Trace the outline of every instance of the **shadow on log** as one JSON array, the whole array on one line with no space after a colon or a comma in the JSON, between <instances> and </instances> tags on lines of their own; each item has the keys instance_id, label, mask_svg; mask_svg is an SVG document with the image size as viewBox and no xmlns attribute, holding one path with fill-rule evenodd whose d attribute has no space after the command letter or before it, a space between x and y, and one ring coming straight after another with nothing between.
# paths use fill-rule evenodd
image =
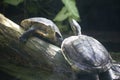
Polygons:
<instances>
[{"instance_id":1,"label":"shadow on log","mask_svg":"<svg viewBox=\"0 0 120 80\"><path fill-rule=\"evenodd\" d=\"M34 37L29 39L26 44L20 43L19 41L19 37L23 34L24 30L18 25L7 18L1 14L0 15L0 46L6 47L9 49L8 53L0 53L0 70L9 74L16 77L17 79L24 80L73 80L74 78L74 74L69 65L65 60L61 53L61 52L60 48L55 46L40 39Z\"/></svg>"}]
</instances>

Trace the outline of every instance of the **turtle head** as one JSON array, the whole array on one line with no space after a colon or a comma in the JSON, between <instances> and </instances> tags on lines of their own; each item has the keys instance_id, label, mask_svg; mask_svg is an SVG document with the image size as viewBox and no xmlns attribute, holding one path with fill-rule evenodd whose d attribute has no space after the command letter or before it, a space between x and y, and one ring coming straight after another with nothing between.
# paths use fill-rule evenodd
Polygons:
<instances>
[{"instance_id":1,"label":"turtle head","mask_svg":"<svg viewBox=\"0 0 120 80\"><path fill-rule=\"evenodd\" d=\"M75 35L81 35L81 28L77 21L73 19L70 21L70 25Z\"/></svg>"},{"instance_id":2,"label":"turtle head","mask_svg":"<svg viewBox=\"0 0 120 80\"><path fill-rule=\"evenodd\" d=\"M61 46L63 39L62 35L58 34L60 33L55 32L55 35L58 47L59 46Z\"/></svg>"}]
</instances>

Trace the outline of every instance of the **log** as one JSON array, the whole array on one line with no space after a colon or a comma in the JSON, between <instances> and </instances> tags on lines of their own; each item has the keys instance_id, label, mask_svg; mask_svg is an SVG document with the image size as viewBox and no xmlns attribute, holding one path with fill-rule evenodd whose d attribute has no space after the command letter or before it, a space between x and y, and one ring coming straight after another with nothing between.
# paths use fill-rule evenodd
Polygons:
<instances>
[{"instance_id":1,"label":"log","mask_svg":"<svg viewBox=\"0 0 120 80\"><path fill-rule=\"evenodd\" d=\"M66 61L61 53L61 49L58 47L42 40L35 37L30 38L27 42L28 43L23 43L19 42L19 38L25 31L24 29L17 24L12 21L4 16L5 15L0 14L0 46L4 49L6 50L4 54L2 53L0 53L0 71L3 71L17 78L17 79L24 80L74 80L74 74L70 66Z\"/></svg>"}]
</instances>

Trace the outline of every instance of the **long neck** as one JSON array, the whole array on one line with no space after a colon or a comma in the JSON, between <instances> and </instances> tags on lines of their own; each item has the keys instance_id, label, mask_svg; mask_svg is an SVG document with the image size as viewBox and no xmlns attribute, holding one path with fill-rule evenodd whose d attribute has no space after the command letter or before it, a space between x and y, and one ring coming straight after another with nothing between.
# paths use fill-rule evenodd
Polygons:
<instances>
[{"instance_id":1,"label":"long neck","mask_svg":"<svg viewBox=\"0 0 120 80\"><path fill-rule=\"evenodd\" d=\"M81 35L81 29L79 25L75 26L74 25L75 29L74 31L75 35Z\"/></svg>"},{"instance_id":2,"label":"long neck","mask_svg":"<svg viewBox=\"0 0 120 80\"><path fill-rule=\"evenodd\" d=\"M81 35L81 28L79 24L77 22L77 20L76 22L73 18L71 22L70 20L70 24L73 31L75 35Z\"/></svg>"}]
</instances>

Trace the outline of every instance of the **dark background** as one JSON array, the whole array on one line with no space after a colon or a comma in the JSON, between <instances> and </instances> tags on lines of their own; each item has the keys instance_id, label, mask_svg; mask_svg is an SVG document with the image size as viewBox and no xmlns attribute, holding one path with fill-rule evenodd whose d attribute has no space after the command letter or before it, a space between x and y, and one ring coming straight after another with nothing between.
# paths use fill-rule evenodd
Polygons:
<instances>
[{"instance_id":1,"label":"dark background","mask_svg":"<svg viewBox=\"0 0 120 80\"><path fill-rule=\"evenodd\" d=\"M82 20L81 24L85 27L84 28L90 29L101 30L108 30L113 31L111 30L119 31L120 29L120 1L118 0L77 0L77 5L79 9L80 15Z\"/></svg>"}]
</instances>

